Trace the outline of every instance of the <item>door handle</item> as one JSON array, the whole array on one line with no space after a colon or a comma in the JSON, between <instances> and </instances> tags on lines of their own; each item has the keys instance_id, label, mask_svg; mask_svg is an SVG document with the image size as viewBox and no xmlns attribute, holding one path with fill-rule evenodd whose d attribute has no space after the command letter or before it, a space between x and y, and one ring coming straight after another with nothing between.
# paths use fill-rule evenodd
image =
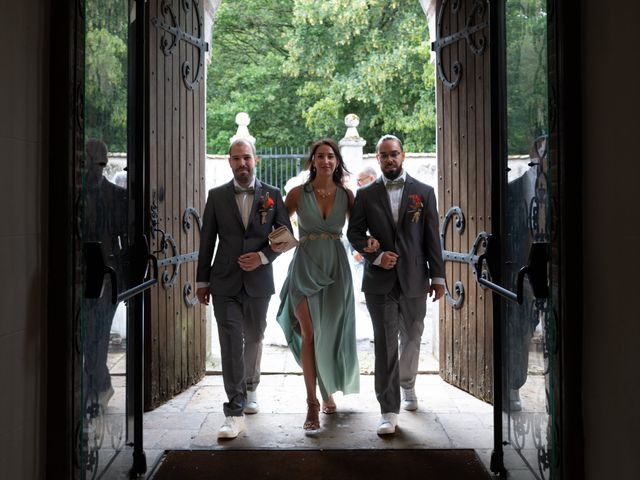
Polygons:
<instances>
[{"instance_id":1,"label":"door handle","mask_svg":"<svg viewBox=\"0 0 640 480\"><path fill-rule=\"evenodd\" d=\"M474 273L479 284L497 293L506 298L519 304L523 304L524 290L524 279L527 275L535 298L548 298L549 294L548 267L550 255L550 244L547 242L533 242L531 245L527 265L521 267L518 272L516 284L516 292L513 292L489 280L490 276L490 272L484 265L496 265L498 260L498 251L490 234L487 239L487 244L485 252L477 257L477 261L473 267Z\"/></svg>"},{"instance_id":2,"label":"door handle","mask_svg":"<svg viewBox=\"0 0 640 480\"><path fill-rule=\"evenodd\" d=\"M129 275L129 285L139 282L138 284L122 292L118 293L117 298L117 302L122 302L138 294L143 292L152 286L158 283L158 262L157 257L150 252L146 236L142 235L136 243L132 246L131 255L132 262L131 267L128 271ZM146 279L148 271L149 262L151 262L152 270L152 274Z\"/></svg>"},{"instance_id":3,"label":"door handle","mask_svg":"<svg viewBox=\"0 0 640 480\"><path fill-rule=\"evenodd\" d=\"M85 298L97 299L102 297L104 289L104 279L105 275L109 275L111 282L111 300L113 304L117 304L117 276L115 270L106 263L102 242L96 241L89 241L83 243L83 253L85 260L86 267L85 280L85 290L84 294Z\"/></svg>"},{"instance_id":4,"label":"door handle","mask_svg":"<svg viewBox=\"0 0 640 480\"><path fill-rule=\"evenodd\" d=\"M156 256L150 253L146 237L142 236L139 240L132 245L129 253L131 260L130 268L127 269L127 285L136 285L120 292L122 282L118 282L118 276L114 268L107 264L102 242L92 241L83 243L83 254L85 258L86 269L85 280L85 298L101 298L104 292L104 277L108 274L111 281L111 301L114 305L126 300L142 292L158 283L158 262ZM149 268L148 268L151 261L152 273L145 281Z\"/></svg>"}]
</instances>

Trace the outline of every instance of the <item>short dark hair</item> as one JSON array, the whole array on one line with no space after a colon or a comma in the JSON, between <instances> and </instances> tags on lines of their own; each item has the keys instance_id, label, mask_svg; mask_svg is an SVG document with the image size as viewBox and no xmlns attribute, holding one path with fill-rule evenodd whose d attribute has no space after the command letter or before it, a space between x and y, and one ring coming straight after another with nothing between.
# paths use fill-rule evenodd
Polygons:
<instances>
[{"instance_id":1,"label":"short dark hair","mask_svg":"<svg viewBox=\"0 0 640 480\"><path fill-rule=\"evenodd\" d=\"M389 140L393 140L397 142L398 142L401 151L403 151L403 146L401 140L397 137L393 135L389 134L386 134L381 137L378 141L376 145L376 153L378 153L380 145L385 141Z\"/></svg>"},{"instance_id":2,"label":"short dark hair","mask_svg":"<svg viewBox=\"0 0 640 480\"><path fill-rule=\"evenodd\" d=\"M228 152L228 156L229 154L230 156L232 147L238 144L242 143L247 145L250 146L254 159L257 155L254 143L249 140L250 139L242 138L238 138L231 142Z\"/></svg>"}]
</instances>

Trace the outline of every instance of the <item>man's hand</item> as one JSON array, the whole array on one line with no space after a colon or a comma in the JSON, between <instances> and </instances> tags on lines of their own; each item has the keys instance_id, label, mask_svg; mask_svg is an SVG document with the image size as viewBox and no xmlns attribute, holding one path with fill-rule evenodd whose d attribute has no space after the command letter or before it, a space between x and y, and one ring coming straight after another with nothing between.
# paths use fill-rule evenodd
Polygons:
<instances>
[{"instance_id":1,"label":"man's hand","mask_svg":"<svg viewBox=\"0 0 640 480\"><path fill-rule=\"evenodd\" d=\"M200 304L207 305L209 304L209 298L210 296L208 287L201 287L196 289L196 296Z\"/></svg>"},{"instance_id":2,"label":"man's hand","mask_svg":"<svg viewBox=\"0 0 640 480\"><path fill-rule=\"evenodd\" d=\"M367 241L367 245L363 250L367 253L374 253L380 248L380 244L379 243L374 237L368 237Z\"/></svg>"},{"instance_id":3,"label":"man's hand","mask_svg":"<svg viewBox=\"0 0 640 480\"><path fill-rule=\"evenodd\" d=\"M430 286L428 295L434 297L432 301L433 302L434 302L440 299L444 294L444 285L440 284L433 284L433 282Z\"/></svg>"},{"instance_id":4,"label":"man's hand","mask_svg":"<svg viewBox=\"0 0 640 480\"><path fill-rule=\"evenodd\" d=\"M239 266L242 270L247 272L252 271L262 265L261 256L256 252L250 252L240 256L238 259Z\"/></svg>"},{"instance_id":5,"label":"man's hand","mask_svg":"<svg viewBox=\"0 0 640 480\"><path fill-rule=\"evenodd\" d=\"M399 255L390 251L386 251L388 252L384 252L381 258L380 265L383 268L389 270L395 267Z\"/></svg>"}]
</instances>

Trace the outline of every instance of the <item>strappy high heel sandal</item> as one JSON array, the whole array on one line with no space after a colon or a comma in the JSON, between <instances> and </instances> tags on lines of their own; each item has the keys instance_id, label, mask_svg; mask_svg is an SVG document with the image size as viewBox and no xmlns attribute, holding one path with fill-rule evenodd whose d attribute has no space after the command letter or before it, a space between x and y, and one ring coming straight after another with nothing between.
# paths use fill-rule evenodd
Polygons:
<instances>
[{"instance_id":1,"label":"strappy high heel sandal","mask_svg":"<svg viewBox=\"0 0 640 480\"><path fill-rule=\"evenodd\" d=\"M309 431L318 430L320 427L319 414L320 408L320 404L317 399L315 400L311 400L307 399L307 416L303 427L305 431Z\"/></svg>"},{"instance_id":2,"label":"strappy high heel sandal","mask_svg":"<svg viewBox=\"0 0 640 480\"><path fill-rule=\"evenodd\" d=\"M329 395L329 396L326 402L323 401L322 406L322 412L325 414L333 414L337 411L337 407L332 395Z\"/></svg>"}]
</instances>

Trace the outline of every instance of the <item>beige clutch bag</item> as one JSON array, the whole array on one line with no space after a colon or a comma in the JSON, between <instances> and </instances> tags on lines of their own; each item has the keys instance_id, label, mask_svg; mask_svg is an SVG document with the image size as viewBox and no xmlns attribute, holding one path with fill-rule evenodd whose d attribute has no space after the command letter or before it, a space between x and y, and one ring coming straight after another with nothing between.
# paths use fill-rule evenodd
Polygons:
<instances>
[{"instance_id":1,"label":"beige clutch bag","mask_svg":"<svg viewBox=\"0 0 640 480\"><path fill-rule=\"evenodd\" d=\"M281 226L271 232L268 237L271 243L285 243L285 252L297 246L298 245L298 241L288 229L286 226Z\"/></svg>"}]
</instances>

